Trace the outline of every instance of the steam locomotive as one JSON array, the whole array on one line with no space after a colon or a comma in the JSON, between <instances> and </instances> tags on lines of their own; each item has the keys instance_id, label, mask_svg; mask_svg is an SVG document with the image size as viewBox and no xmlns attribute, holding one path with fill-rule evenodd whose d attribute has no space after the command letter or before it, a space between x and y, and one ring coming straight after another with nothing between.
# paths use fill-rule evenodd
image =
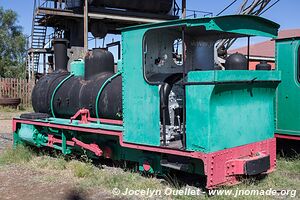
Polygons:
<instances>
[{"instance_id":1,"label":"steam locomotive","mask_svg":"<svg viewBox=\"0 0 300 200\"><path fill-rule=\"evenodd\" d=\"M69 71L67 67L67 54L68 42L64 39L57 39L53 41L55 56L56 70L40 79L35 86L32 96L32 103L35 112L24 114L13 120L14 144L27 144L42 148L50 148L58 150L67 155L87 153L91 157L97 159L102 158L133 163L137 166L139 171L151 174L164 174L170 171L178 171L189 174L197 174L205 177L207 189L224 185L238 183L241 176L251 176L268 173L274 170L276 165L276 142L274 136L274 101L276 90L281 80L280 71L268 69L253 71L247 69L248 61L244 55L234 55L226 60L224 69L216 65L215 43L220 39L259 36L275 38L280 25L263 18L254 16L223 16L221 17L177 20L160 23L135 26L122 29L122 58L115 69L113 55L105 49L94 49L88 52L84 59L79 59L71 63Z\"/></svg>"}]
</instances>

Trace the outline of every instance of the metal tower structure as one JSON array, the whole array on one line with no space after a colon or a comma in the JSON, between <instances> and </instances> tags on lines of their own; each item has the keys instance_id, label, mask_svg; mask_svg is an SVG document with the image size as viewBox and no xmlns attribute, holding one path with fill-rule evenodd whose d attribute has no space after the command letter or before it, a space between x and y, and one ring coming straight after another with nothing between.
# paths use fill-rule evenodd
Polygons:
<instances>
[{"instance_id":1,"label":"metal tower structure","mask_svg":"<svg viewBox=\"0 0 300 200\"><path fill-rule=\"evenodd\" d=\"M51 41L56 38L61 38L66 36L71 37L73 42L69 45L84 49L83 52L88 50L89 33L91 31L93 23L102 23L108 25L106 30L108 34L116 34L120 33L119 29L123 27L147 23L160 22L168 20L177 19L181 9L180 9L175 0L173 7L169 14L134 12L136 11L125 11L121 9L106 9L105 7L99 8L93 7L89 5L87 0L33 0L34 4L32 23L32 32L27 42L28 46L27 67L29 79L35 79L37 74L45 74L46 72L47 66L56 65L50 57L53 56ZM75 3L79 2L80 6L77 8L73 8L68 6Z\"/></svg>"}]
</instances>

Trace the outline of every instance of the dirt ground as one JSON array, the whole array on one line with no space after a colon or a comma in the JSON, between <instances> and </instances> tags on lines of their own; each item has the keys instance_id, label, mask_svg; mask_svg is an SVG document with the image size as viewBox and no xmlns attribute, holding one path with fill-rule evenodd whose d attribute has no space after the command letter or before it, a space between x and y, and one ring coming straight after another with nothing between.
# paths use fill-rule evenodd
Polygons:
<instances>
[{"instance_id":1,"label":"dirt ground","mask_svg":"<svg viewBox=\"0 0 300 200\"><path fill-rule=\"evenodd\" d=\"M12 142L12 120L1 120L0 118L0 152L4 150L6 148L10 146L11 146Z\"/></svg>"},{"instance_id":2,"label":"dirt ground","mask_svg":"<svg viewBox=\"0 0 300 200\"><path fill-rule=\"evenodd\" d=\"M31 200L35 199L44 200L90 200L109 199L113 199L110 194L100 189L94 189L90 191L84 191L76 186L76 184L66 177L60 178L51 179L51 174L27 169L20 166L10 166L6 167L0 168L0 180L1 184L0 189L0 200ZM58 175L52 174L53 177Z\"/></svg>"},{"instance_id":3,"label":"dirt ground","mask_svg":"<svg viewBox=\"0 0 300 200\"><path fill-rule=\"evenodd\" d=\"M27 111L6 112L0 110L0 153L6 148L11 146L12 144L12 137L13 139L12 130L12 118L20 116L23 113Z\"/></svg>"},{"instance_id":4,"label":"dirt ground","mask_svg":"<svg viewBox=\"0 0 300 200\"><path fill-rule=\"evenodd\" d=\"M71 180L69 180L65 177L58 178L54 174L49 174L49 172L42 172L28 169L24 167L17 165L10 166L0 167L0 200L31 200L35 199L46 200L79 200L114 199L111 194L106 192L100 188L92 189L95 191L84 191L78 188L75 183ZM0 111L0 153L4 151L5 148L11 147L12 143L12 118L21 114L19 112L15 113L5 113ZM51 179L52 176L55 176L55 179Z\"/></svg>"}]
</instances>

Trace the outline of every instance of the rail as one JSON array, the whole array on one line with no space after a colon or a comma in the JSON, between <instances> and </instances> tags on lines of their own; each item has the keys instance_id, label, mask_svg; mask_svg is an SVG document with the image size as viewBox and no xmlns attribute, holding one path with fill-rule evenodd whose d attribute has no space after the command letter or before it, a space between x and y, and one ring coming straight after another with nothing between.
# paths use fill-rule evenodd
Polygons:
<instances>
[{"instance_id":1,"label":"rail","mask_svg":"<svg viewBox=\"0 0 300 200\"><path fill-rule=\"evenodd\" d=\"M194 10L186 9L186 18L191 18L206 17L212 17L214 16L213 12L205 11L198 10ZM179 9L179 11L182 11L182 9Z\"/></svg>"},{"instance_id":2,"label":"rail","mask_svg":"<svg viewBox=\"0 0 300 200\"><path fill-rule=\"evenodd\" d=\"M66 0L35 0L35 3L37 7L46 8L64 9L66 8Z\"/></svg>"}]
</instances>

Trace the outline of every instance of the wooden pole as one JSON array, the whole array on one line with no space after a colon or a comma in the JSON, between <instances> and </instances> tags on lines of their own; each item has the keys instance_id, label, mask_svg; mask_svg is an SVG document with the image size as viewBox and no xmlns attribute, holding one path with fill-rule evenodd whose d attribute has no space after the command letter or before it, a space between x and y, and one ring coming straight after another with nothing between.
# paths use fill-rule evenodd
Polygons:
<instances>
[{"instance_id":1,"label":"wooden pole","mask_svg":"<svg viewBox=\"0 0 300 200\"><path fill-rule=\"evenodd\" d=\"M28 79L31 80L31 61L32 63L31 58L31 54L29 55L28 53L27 58L27 64L28 68L27 66L28 74Z\"/></svg>"},{"instance_id":2,"label":"wooden pole","mask_svg":"<svg viewBox=\"0 0 300 200\"><path fill-rule=\"evenodd\" d=\"M182 0L182 18L185 19L186 17L186 0Z\"/></svg>"},{"instance_id":3,"label":"wooden pole","mask_svg":"<svg viewBox=\"0 0 300 200\"><path fill-rule=\"evenodd\" d=\"M32 51L31 56L31 80L34 80L35 78L34 65L34 54Z\"/></svg>"}]
</instances>

